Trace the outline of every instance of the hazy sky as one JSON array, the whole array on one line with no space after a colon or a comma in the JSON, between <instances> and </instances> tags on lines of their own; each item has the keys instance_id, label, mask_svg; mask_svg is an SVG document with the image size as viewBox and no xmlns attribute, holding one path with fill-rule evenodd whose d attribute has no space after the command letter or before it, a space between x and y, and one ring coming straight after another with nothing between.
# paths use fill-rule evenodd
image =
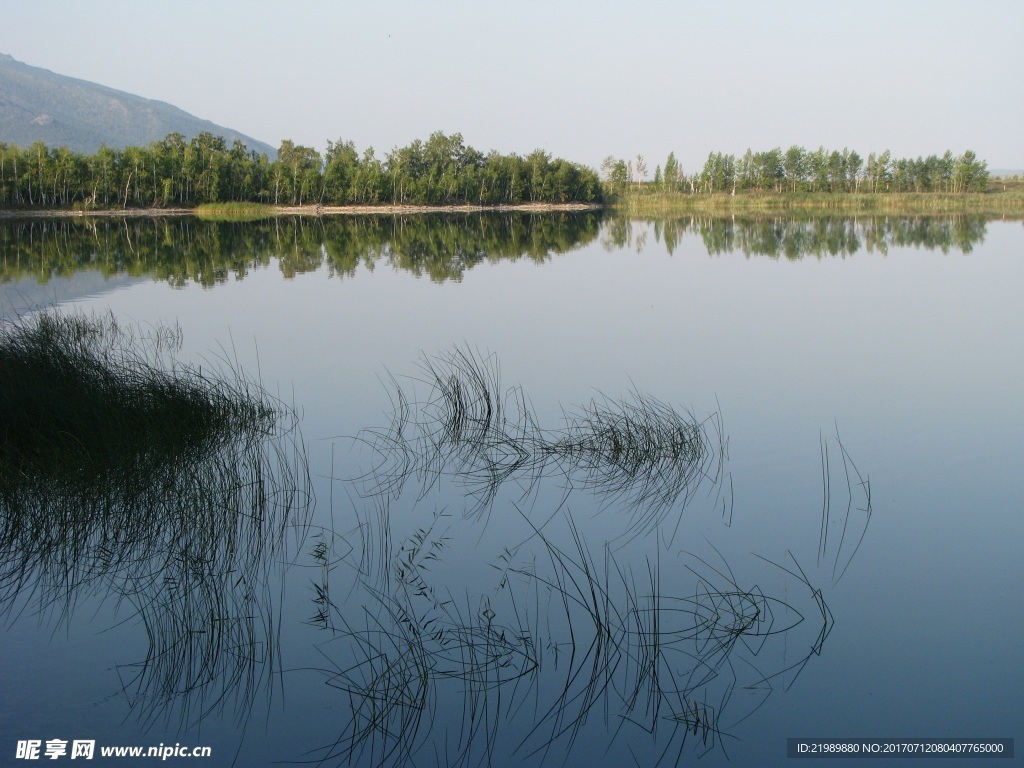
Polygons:
<instances>
[{"instance_id":1,"label":"hazy sky","mask_svg":"<svg viewBox=\"0 0 1024 768\"><path fill-rule=\"evenodd\" d=\"M604 156L645 156L651 175L673 149L688 173L699 168L710 151L735 153L797 145L911 156L973 149L994 168L1024 168L1024 0L766 0L701 2L587 1L364 2L161 0L65 2L3 0L0 51L29 64L162 101L277 146L283 138L324 150L327 140L353 140L360 150L372 145L379 155L436 131L459 132L473 148L525 154L536 148L598 168Z\"/></svg>"}]
</instances>

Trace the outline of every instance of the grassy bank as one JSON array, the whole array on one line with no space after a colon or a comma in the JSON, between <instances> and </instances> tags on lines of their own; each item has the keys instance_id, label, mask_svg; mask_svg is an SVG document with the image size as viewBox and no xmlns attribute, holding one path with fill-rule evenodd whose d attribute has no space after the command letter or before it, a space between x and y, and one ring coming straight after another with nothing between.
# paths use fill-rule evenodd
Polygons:
<instances>
[{"instance_id":1,"label":"grassy bank","mask_svg":"<svg viewBox=\"0 0 1024 768\"><path fill-rule=\"evenodd\" d=\"M204 220L219 221L235 221L240 222L261 220L275 216L276 212L273 206L256 203L237 202L229 203L209 203L198 206L195 210L195 215Z\"/></svg>"},{"instance_id":2,"label":"grassy bank","mask_svg":"<svg viewBox=\"0 0 1024 768\"><path fill-rule=\"evenodd\" d=\"M949 194L935 193L827 193L797 192L770 193L766 192L696 194L660 191L649 187L634 188L614 196L610 205L615 211L631 214L682 213L722 214L727 213L775 214L792 213L893 214L940 215L962 213L997 215L1009 214L1024 215L1024 182L996 180L984 193Z\"/></svg>"}]
</instances>

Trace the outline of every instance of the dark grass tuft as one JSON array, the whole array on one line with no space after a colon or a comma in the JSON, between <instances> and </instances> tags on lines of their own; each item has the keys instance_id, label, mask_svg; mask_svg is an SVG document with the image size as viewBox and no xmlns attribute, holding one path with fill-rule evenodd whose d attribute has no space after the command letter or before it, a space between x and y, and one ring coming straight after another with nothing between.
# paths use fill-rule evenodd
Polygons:
<instances>
[{"instance_id":1,"label":"dark grass tuft","mask_svg":"<svg viewBox=\"0 0 1024 768\"><path fill-rule=\"evenodd\" d=\"M163 328L147 334L123 328L112 318L48 313L6 324L0 331L0 617L11 623L26 612L69 622L78 602L93 595L135 615L148 633L148 657L120 668L126 696L141 719L180 717L184 721L230 705L245 718L258 690L265 690L277 663L278 611L268 587L272 570L282 562L287 530L303 531L312 495L303 445L294 430L294 414L239 371L208 373L173 361L181 333Z\"/></svg>"},{"instance_id":2,"label":"dark grass tuft","mask_svg":"<svg viewBox=\"0 0 1024 768\"><path fill-rule=\"evenodd\" d=\"M112 318L47 313L9 324L0 331L0 473L4 487L41 472L50 480L79 473L97 473L127 468L136 473L145 467L194 455L240 435L265 436L273 430L278 412L266 398L261 398L254 384L240 377L233 381L218 379L184 365L159 366L159 361L181 341L177 329L161 329L141 340Z\"/></svg>"}]
</instances>

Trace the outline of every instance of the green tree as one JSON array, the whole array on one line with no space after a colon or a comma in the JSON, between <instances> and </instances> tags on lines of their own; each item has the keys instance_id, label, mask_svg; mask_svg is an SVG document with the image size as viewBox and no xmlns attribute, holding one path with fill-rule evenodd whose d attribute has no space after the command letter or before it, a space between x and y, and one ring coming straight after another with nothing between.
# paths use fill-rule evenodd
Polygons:
<instances>
[{"instance_id":1,"label":"green tree","mask_svg":"<svg viewBox=\"0 0 1024 768\"><path fill-rule=\"evenodd\" d=\"M844 154L845 162L848 178L848 190L855 192L859 191L859 185L863 177L862 173L864 163L863 159L857 152L844 149Z\"/></svg>"},{"instance_id":2,"label":"green tree","mask_svg":"<svg viewBox=\"0 0 1024 768\"><path fill-rule=\"evenodd\" d=\"M801 147L793 145L786 152L783 161L783 167L787 185L790 191L795 192L803 186L807 172L806 163L806 151Z\"/></svg>"},{"instance_id":3,"label":"green tree","mask_svg":"<svg viewBox=\"0 0 1024 768\"><path fill-rule=\"evenodd\" d=\"M321 177L322 159L315 149L295 144L289 140L283 140L279 149L273 172L275 205L285 201L289 204L294 205L320 201L322 193Z\"/></svg>"},{"instance_id":4,"label":"green tree","mask_svg":"<svg viewBox=\"0 0 1024 768\"><path fill-rule=\"evenodd\" d=\"M672 193L677 192L681 181L682 170L673 152L671 150L665 163L663 175L663 180L666 190Z\"/></svg>"},{"instance_id":5,"label":"green tree","mask_svg":"<svg viewBox=\"0 0 1024 768\"><path fill-rule=\"evenodd\" d=\"M636 157L636 163L634 167L636 174L636 178L637 188L639 189L642 183L646 178L648 169L643 155L638 153Z\"/></svg>"},{"instance_id":6,"label":"green tree","mask_svg":"<svg viewBox=\"0 0 1024 768\"><path fill-rule=\"evenodd\" d=\"M602 166L602 171L606 181L613 192L621 192L629 182L629 171L626 161L622 159L617 159L610 155L604 159Z\"/></svg>"},{"instance_id":7,"label":"green tree","mask_svg":"<svg viewBox=\"0 0 1024 768\"><path fill-rule=\"evenodd\" d=\"M359 156L353 141L343 141L339 139L337 143L329 141L325 159L324 184L326 200L332 204L341 205L355 201L356 183L359 172Z\"/></svg>"},{"instance_id":8,"label":"green tree","mask_svg":"<svg viewBox=\"0 0 1024 768\"><path fill-rule=\"evenodd\" d=\"M979 160L973 151L967 150L964 154L955 159L953 165L953 191L958 192L983 192L987 185L989 175L986 162Z\"/></svg>"}]
</instances>

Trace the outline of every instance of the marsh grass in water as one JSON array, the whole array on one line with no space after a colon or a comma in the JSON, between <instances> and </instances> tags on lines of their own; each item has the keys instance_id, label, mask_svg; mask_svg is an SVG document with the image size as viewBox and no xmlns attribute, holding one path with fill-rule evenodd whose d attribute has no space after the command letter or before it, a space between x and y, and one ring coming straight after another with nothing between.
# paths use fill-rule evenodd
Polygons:
<instances>
[{"instance_id":1,"label":"marsh grass in water","mask_svg":"<svg viewBox=\"0 0 1024 768\"><path fill-rule=\"evenodd\" d=\"M48 313L6 324L0 338L0 464L5 488L41 473L51 482L63 476L78 477L116 471L144 479L146 470L198 454L243 435L255 438L271 434L278 414L274 406L243 376L227 382L187 366L160 363L181 341L177 329L160 328L143 338L119 326L112 316L89 317Z\"/></svg>"},{"instance_id":2,"label":"marsh grass in water","mask_svg":"<svg viewBox=\"0 0 1024 768\"><path fill-rule=\"evenodd\" d=\"M353 497L356 526L330 542L345 543L343 553L318 539L312 555L321 569L313 600L324 639L322 675L347 701L337 738L308 755L317 763L401 766L433 762L446 765L541 764L594 750L606 762L677 765L688 754L727 750L735 729L781 688L790 688L830 635L834 620L818 582L840 580L871 518L870 488L839 441L822 440L823 502L816 570L806 571L794 555L747 558L741 575L719 551L682 550L665 531L665 509L688 506L699 485L724 486L724 435L716 418L713 427L640 392L617 401L606 397L566 412L562 430L542 431L519 388L502 390L496 357L457 349L420 362L422 374L405 387L390 379L393 419L390 428L363 433L356 443L372 447L372 469L353 479L366 504ZM581 496L598 500L598 510L623 512L628 535L608 538L580 518ZM461 515L446 481L467 497ZM537 490L549 482L565 486L552 497ZM343 569L351 580L347 590L332 585ZM486 531L501 528L496 542Z\"/></svg>"},{"instance_id":3,"label":"marsh grass in water","mask_svg":"<svg viewBox=\"0 0 1024 768\"><path fill-rule=\"evenodd\" d=\"M365 431L359 438L379 458L372 472L361 479L364 493L371 496L396 496L410 478L418 479L422 498L444 478L452 478L467 487L468 515L487 512L504 484L515 483L522 500L530 496L544 477L562 477L567 489L579 484L594 491L610 505L620 502L630 511L626 536L654 528L680 500L684 504L700 483L708 479L717 487L724 477L725 442L720 416L716 413L700 419L653 397L635 391L620 399L599 397L582 407L564 410L561 429L542 429L521 387L503 388L496 358L464 347L421 360L421 376L408 379L409 385L391 376L393 417L388 429Z\"/></svg>"},{"instance_id":4,"label":"marsh grass in water","mask_svg":"<svg viewBox=\"0 0 1024 768\"><path fill-rule=\"evenodd\" d=\"M434 566L449 558L471 560L475 553L454 543L454 528L480 522L435 514L432 522L392 545L391 577L352 591L353 600L330 605L329 638L319 645L326 683L348 699L338 739L311 753L320 764L415 765L434 756L444 765L499 764L513 757L522 764L541 764L595 745L606 756L645 758L644 764L678 764L684 754L727 750L735 729L781 688L790 688L810 659L821 654L834 622L822 592L791 554L778 561L760 558L766 585L783 573L785 586L768 589L736 575L723 556L669 551L634 562L619 557L607 544L593 548L568 513L540 528L521 517L533 533L489 563L493 578L463 590L434 573ZM684 570L665 564L683 558ZM350 565L359 573L358 556Z\"/></svg>"},{"instance_id":5,"label":"marsh grass in water","mask_svg":"<svg viewBox=\"0 0 1024 768\"><path fill-rule=\"evenodd\" d=\"M422 360L418 377L390 381L391 426L362 433L354 444L370 448L371 468L344 481L332 476L331 525L321 528L308 544L314 629L324 679L343 699L335 734L306 757L318 763L492 765L511 759L537 765L590 751L622 763L678 764L686 754L727 750L736 728L825 649L834 621L819 582L837 583L853 559L871 516L870 488L839 441L822 440L823 494L816 569L806 570L794 555L749 558L741 572L722 554L677 546L670 510L681 515L704 486L711 504L728 506L725 434L717 414L702 420L640 391L564 409L561 428L542 429L521 388L503 389L497 358L462 348ZM84 596L97 596L146 631L147 657L118 664L123 696L142 723L193 727L212 715L232 714L243 730L256 700L289 674L281 665L281 608L275 586L306 540L311 484L294 414L231 364L204 370L175 362L180 336L175 330L131 331L111 319L45 314L6 325L0 338L3 382L0 560L0 616L11 623L27 612L57 624L70 621ZM335 514L334 482L355 485L345 496L353 515ZM587 513L612 518L612 528L583 522ZM46 406L61 397L88 413Z\"/></svg>"},{"instance_id":6,"label":"marsh grass in water","mask_svg":"<svg viewBox=\"0 0 1024 768\"><path fill-rule=\"evenodd\" d=\"M125 697L142 720L179 717L184 724L231 704L238 718L246 717L257 691L265 686L277 664L278 610L269 591L270 574L283 560L289 530L301 537L312 496L304 449L295 429L294 414L236 368L203 371L174 361L181 333L164 327L147 333L122 327L111 317L45 313L5 324L0 337L0 614L10 623L27 611L57 622L70 622L80 599L97 596L138 619L148 638L147 658L120 666Z\"/></svg>"}]
</instances>

